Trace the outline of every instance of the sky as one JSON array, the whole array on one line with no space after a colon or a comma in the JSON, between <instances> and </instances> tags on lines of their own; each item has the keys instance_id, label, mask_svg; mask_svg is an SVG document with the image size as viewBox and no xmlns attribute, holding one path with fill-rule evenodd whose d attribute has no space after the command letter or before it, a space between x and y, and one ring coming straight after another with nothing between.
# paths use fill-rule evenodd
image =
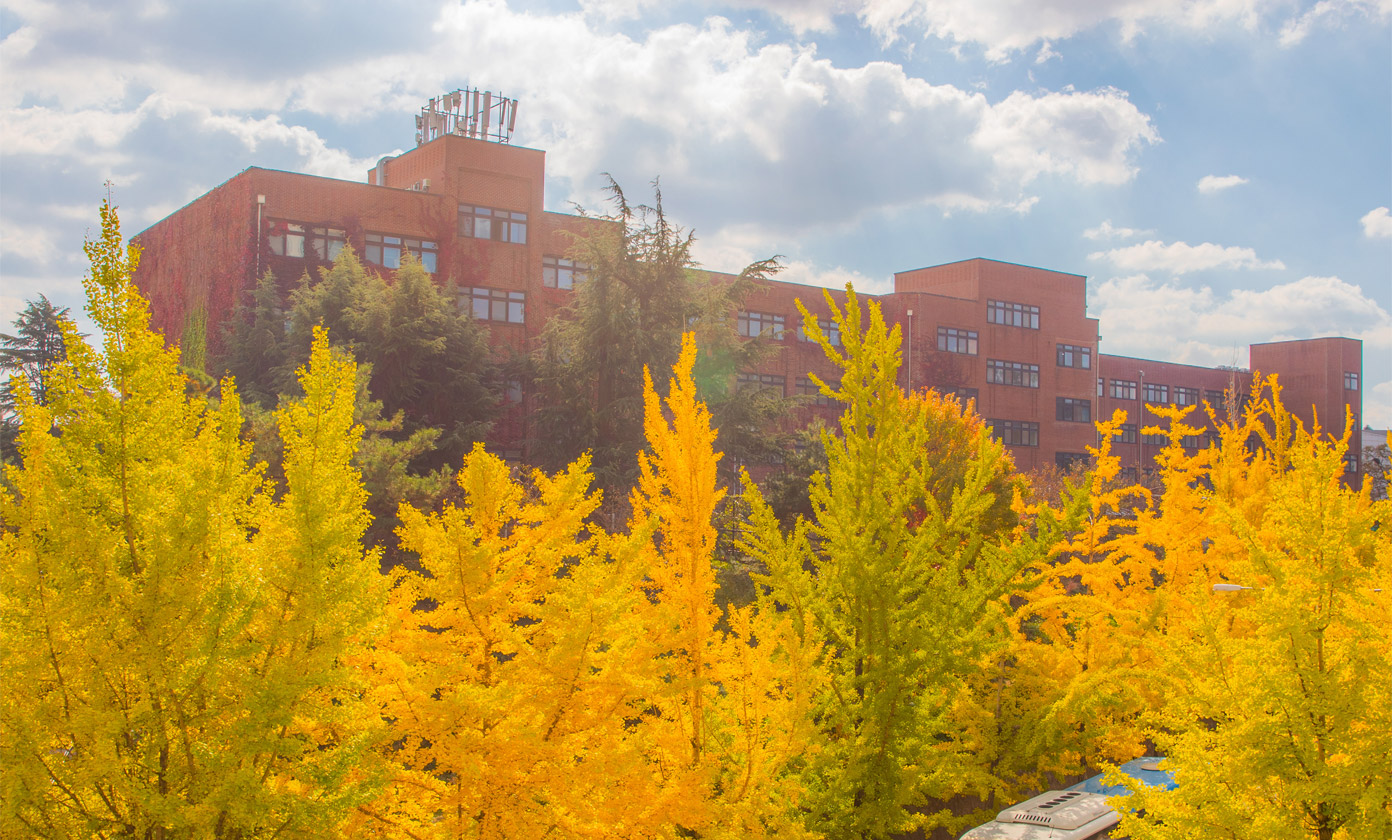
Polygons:
<instances>
[{"instance_id":1,"label":"sky","mask_svg":"<svg viewBox=\"0 0 1392 840\"><path fill-rule=\"evenodd\" d=\"M362 181L376 160L414 145L414 117L429 98L467 85L520 100L514 143L547 151L547 210L604 209L605 172L640 199L659 177L666 211L697 236L696 257L708 268L729 272L776 253L786 265L783 280L888 292L895 272L980 256L1088 276L1088 313L1101 320L1101 352L1206 365L1246 365L1249 342L1341 335L1364 341L1364 422L1385 429L1392 420L1392 0L557 0L194 2L0 0L0 331L37 294L81 311L84 237L96 234L98 205L110 189L127 235L135 234L251 165Z\"/></svg>"}]
</instances>

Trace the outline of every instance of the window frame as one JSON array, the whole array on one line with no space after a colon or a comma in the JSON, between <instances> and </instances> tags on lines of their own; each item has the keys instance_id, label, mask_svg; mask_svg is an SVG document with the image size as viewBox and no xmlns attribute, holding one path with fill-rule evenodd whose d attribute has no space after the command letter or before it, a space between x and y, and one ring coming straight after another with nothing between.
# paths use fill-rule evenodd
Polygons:
<instances>
[{"instance_id":1,"label":"window frame","mask_svg":"<svg viewBox=\"0 0 1392 840\"><path fill-rule=\"evenodd\" d=\"M1035 305L988 299L987 323L991 324L1039 330L1040 307Z\"/></svg>"},{"instance_id":2,"label":"window frame","mask_svg":"<svg viewBox=\"0 0 1392 840\"><path fill-rule=\"evenodd\" d=\"M1091 423L1091 401L1087 400L1061 396L1056 398L1056 420L1064 422Z\"/></svg>"},{"instance_id":3,"label":"window frame","mask_svg":"<svg viewBox=\"0 0 1392 840\"><path fill-rule=\"evenodd\" d=\"M461 203L458 203L456 232L459 237L523 245L527 244L529 218L525 212ZM484 234L480 236L480 230L484 230Z\"/></svg>"},{"instance_id":4,"label":"window frame","mask_svg":"<svg viewBox=\"0 0 1392 840\"><path fill-rule=\"evenodd\" d=\"M1349 371L1344 371L1344 389L1351 391L1359 391L1360 381L1361 377L1359 372Z\"/></svg>"},{"instance_id":5,"label":"window frame","mask_svg":"<svg viewBox=\"0 0 1392 840\"><path fill-rule=\"evenodd\" d=\"M939 325L937 329L937 349L940 351L972 356L979 356L979 335L978 331Z\"/></svg>"},{"instance_id":6,"label":"window frame","mask_svg":"<svg viewBox=\"0 0 1392 840\"><path fill-rule=\"evenodd\" d=\"M1039 366L1032 363L1015 362L1006 360L988 359L986 383L1016 387L1023 387L1035 389L1040 388Z\"/></svg>"},{"instance_id":7,"label":"window frame","mask_svg":"<svg viewBox=\"0 0 1392 840\"><path fill-rule=\"evenodd\" d=\"M817 322L819 327L831 346L841 347L840 325L836 321L818 318ZM799 323L797 330L797 341L802 342L809 342L813 340L807 335L804 323Z\"/></svg>"},{"instance_id":8,"label":"window frame","mask_svg":"<svg viewBox=\"0 0 1392 840\"><path fill-rule=\"evenodd\" d=\"M786 328L786 319L784 315L754 310L739 310L737 314L737 332L741 337L752 338L782 338ZM752 331L756 324L760 325L758 331Z\"/></svg>"},{"instance_id":9,"label":"window frame","mask_svg":"<svg viewBox=\"0 0 1392 840\"><path fill-rule=\"evenodd\" d=\"M1194 388L1182 386L1173 387L1174 404L1180 406L1199 405L1199 388Z\"/></svg>"},{"instance_id":10,"label":"window frame","mask_svg":"<svg viewBox=\"0 0 1392 840\"><path fill-rule=\"evenodd\" d=\"M1064 343L1057 343L1056 348L1058 366L1086 370L1091 370L1092 347L1083 345L1075 345ZM1075 365L1075 361L1082 362Z\"/></svg>"},{"instance_id":11,"label":"window frame","mask_svg":"<svg viewBox=\"0 0 1392 840\"><path fill-rule=\"evenodd\" d=\"M1136 401L1139 391L1138 381L1117 379L1109 379L1109 397L1113 399Z\"/></svg>"},{"instance_id":12,"label":"window frame","mask_svg":"<svg viewBox=\"0 0 1392 840\"><path fill-rule=\"evenodd\" d=\"M488 287L472 287L461 287L459 293L461 305L467 302L467 312L476 320L492 323L525 324L526 294L521 291ZM484 315L478 314L481 302L484 306ZM494 312L502 311L503 317L494 317ZM501 311L496 307L502 306Z\"/></svg>"},{"instance_id":13,"label":"window frame","mask_svg":"<svg viewBox=\"0 0 1392 840\"><path fill-rule=\"evenodd\" d=\"M752 372L738 372L736 379L736 392L749 390L757 392L776 391L780 397L786 395L786 376L778 374L771 374ZM750 388L745 386L755 386Z\"/></svg>"},{"instance_id":14,"label":"window frame","mask_svg":"<svg viewBox=\"0 0 1392 840\"><path fill-rule=\"evenodd\" d=\"M1031 421L996 419L990 419L986 421L992 435L997 440L1007 446L1039 447L1039 423Z\"/></svg>"},{"instance_id":15,"label":"window frame","mask_svg":"<svg viewBox=\"0 0 1392 840\"><path fill-rule=\"evenodd\" d=\"M589 264L568 258L552 255L543 255L542 286L548 288L570 290L574 289L576 282L584 282L588 276L593 267Z\"/></svg>"},{"instance_id":16,"label":"window frame","mask_svg":"<svg viewBox=\"0 0 1392 840\"><path fill-rule=\"evenodd\" d=\"M311 225L282 219L268 219L267 246L273 256L296 258L304 258L306 253L307 236Z\"/></svg>"},{"instance_id":17,"label":"window frame","mask_svg":"<svg viewBox=\"0 0 1392 840\"><path fill-rule=\"evenodd\" d=\"M1167 405L1170 404L1169 395L1169 386L1166 384L1152 383L1147 382L1142 385L1142 395L1143 401L1147 404ZM1153 398L1151 393L1159 393L1159 398Z\"/></svg>"}]
</instances>

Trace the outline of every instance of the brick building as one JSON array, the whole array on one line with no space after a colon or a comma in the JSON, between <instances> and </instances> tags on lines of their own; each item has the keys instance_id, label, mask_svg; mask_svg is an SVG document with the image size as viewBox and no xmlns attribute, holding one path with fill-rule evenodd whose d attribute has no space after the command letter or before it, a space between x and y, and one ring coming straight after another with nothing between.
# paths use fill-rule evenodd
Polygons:
<instances>
[{"instance_id":1,"label":"brick building","mask_svg":"<svg viewBox=\"0 0 1392 840\"><path fill-rule=\"evenodd\" d=\"M489 327L492 343L525 352L535 346L543 326L567 300L587 268L566 257L574 236L591 234L608 222L544 210L545 152L503 143L504 135L474 125L487 109L463 114L435 110L435 102L419 119L418 147L383 160L359 183L250 167L137 236L145 250L136 282L151 301L156 325L176 342L189 324L203 324L211 344L238 301L269 268L288 292L304 271L327 265L348 242L370 267L390 270L410 251L443 283L451 279L461 291L461 304ZM905 338L903 380L908 388L934 387L971 397L1023 469L1072 462L1097 442L1093 421L1125 408L1130 420L1115 448L1126 466L1148 465L1163 442L1140 434L1136 420L1143 403L1226 404L1228 391L1240 402L1252 379L1249 372L1100 354L1099 322L1086 314L1086 277L981 258L896 273L893 292L874 297ZM1316 414L1326 430L1342 431L1345 408L1361 416L1361 342L1344 337L1253 344L1250 363L1263 374L1278 373L1287 406L1308 424ZM741 374L742 385L815 395L807 373L832 374L818 347L800 336L797 299L822 318L829 317L821 289L771 280L753 289L737 319L741 334L779 346L758 369ZM526 444L526 401L511 408L498 428L495 446L516 453ZM1357 430L1349 452L1362 450ZM813 401L808 411L830 411Z\"/></svg>"}]
</instances>

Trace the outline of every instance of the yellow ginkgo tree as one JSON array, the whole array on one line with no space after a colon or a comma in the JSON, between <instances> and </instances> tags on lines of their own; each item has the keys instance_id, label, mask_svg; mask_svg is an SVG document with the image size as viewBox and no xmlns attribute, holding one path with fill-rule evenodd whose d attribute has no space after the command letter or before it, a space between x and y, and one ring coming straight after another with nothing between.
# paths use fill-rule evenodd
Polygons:
<instances>
[{"instance_id":1,"label":"yellow ginkgo tree","mask_svg":"<svg viewBox=\"0 0 1392 840\"><path fill-rule=\"evenodd\" d=\"M69 331L67 360L54 371L47 408L20 397L22 466L9 467L0 499L0 832L7 837L200 837L301 836L324 831L372 794L371 717L361 700L363 686L349 662L373 635L381 608L376 559L358 543L367 521L359 478L350 463L359 432L352 424L354 365L332 355L322 334L300 379L304 396L278 412L287 484L282 498L274 499L240 434L242 419L230 379L218 405L187 395L177 356L148 325L148 308L130 282L140 251L122 242L115 208L103 205L101 238L88 243L87 311L103 337L98 351Z\"/></svg>"},{"instance_id":2,"label":"yellow ginkgo tree","mask_svg":"<svg viewBox=\"0 0 1392 840\"><path fill-rule=\"evenodd\" d=\"M1162 692L1151 732L1179 786L1171 791L1143 790L1124 802L1123 829L1135 838L1246 837L1372 838L1392 835L1392 523L1392 507L1344 484L1344 454L1350 431L1333 440L1317 426L1307 429L1283 407L1275 379L1267 381L1237 423L1219 423L1219 446L1191 455L1173 437L1162 465L1167 495L1121 550L1155 567L1161 604L1151 634L1143 639L1154 661L1146 675Z\"/></svg>"},{"instance_id":3,"label":"yellow ginkgo tree","mask_svg":"<svg viewBox=\"0 0 1392 840\"><path fill-rule=\"evenodd\" d=\"M713 838L799 837L807 835L796 813L801 783L787 769L811 748L810 699L814 683L801 641L792 630L790 617L749 607L724 612L715 604L715 510L725 491L718 487L716 437L707 408L697 399L693 371L697 352L693 335L686 333L665 401L657 395L650 376L646 377L644 427L648 450L639 455L640 477L632 496L630 538L640 541L645 595L638 617L646 644L636 673L643 675L647 710L639 731L670 828Z\"/></svg>"}]
</instances>

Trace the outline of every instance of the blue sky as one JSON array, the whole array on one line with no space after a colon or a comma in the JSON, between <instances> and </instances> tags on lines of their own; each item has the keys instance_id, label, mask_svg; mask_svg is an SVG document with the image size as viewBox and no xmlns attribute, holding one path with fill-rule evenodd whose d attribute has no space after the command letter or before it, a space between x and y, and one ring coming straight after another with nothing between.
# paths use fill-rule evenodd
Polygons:
<instances>
[{"instance_id":1,"label":"blue sky","mask_svg":"<svg viewBox=\"0 0 1392 840\"><path fill-rule=\"evenodd\" d=\"M0 318L6 326L26 300L40 293L80 310L83 243L109 180L128 235L137 232L250 165L360 180L378 158L410 147L417 110L432 96L467 85L520 99L516 143L547 150L549 209L600 206L605 171L637 197L660 175L668 211L698 236L697 256L710 268L730 271L772 253L785 256L787 280L886 292L895 271L980 256L1088 275L1090 313L1101 319L1102 352L1205 364L1245 364L1248 342L1342 334L1364 340L1364 420L1380 428L1392 421L1392 0L733 0L725 3L660 0L224 3L0 0Z\"/></svg>"}]
</instances>

